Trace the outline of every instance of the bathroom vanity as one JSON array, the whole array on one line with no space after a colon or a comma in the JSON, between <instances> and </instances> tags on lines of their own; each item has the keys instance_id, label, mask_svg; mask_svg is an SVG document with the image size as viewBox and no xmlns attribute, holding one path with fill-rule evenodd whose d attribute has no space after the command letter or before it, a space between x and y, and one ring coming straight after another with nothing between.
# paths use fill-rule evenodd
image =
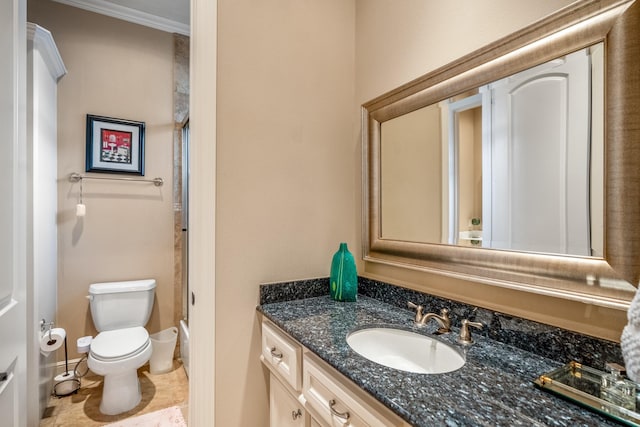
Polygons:
<instances>
[{"instance_id":1,"label":"bathroom vanity","mask_svg":"<svg viewBox=\"0 0 640 427\"><path fill-rule=\"evenodd\" d=\"M360 282L361 293L355 303L335 302L327 295L288 298L281 292L279 298L263 298L258 310L262 324L262 361L270 370L270 408L272 426L410 426L453 425L457 426L504 425L568 426L619 425L611 420L536 388L533 382L538 376L569 362L549 357L580 359L585 364L598 365L620 358L616 344L489 311L364 279ZM385 295L395 295L399 301L405 298L421 299L428 311L437 312L447 303L454 326L451 333L434 336L464 354L466 362L459 370L440 374L423 374L406 372L374 363L353 351L345 339L351 331L374 326L392 327L433 337L437 327L436 321L420 328L414 324L415 313L392 302L372 297L386 287ZM486 325L482 331L472 330L473 345L465 346L457 344L460 321L470 315ZM279 293L277 285L263 285L264 294L270 287ZM585 359L571 351L583 351ZM496 323L501 324L502 331L496 331Z\"/></svg>"},{"instance_id":2,"label":"bathroom vanity","mask_svg":"<svg viewBox=\"0 0 640 427\"><path fill-rule=\"evenodd\" d=\"M408 426L405 422L374 399L361 391L350 381L312 352L308 351L266 318L262 323L262 349L261 360L271 370L270 379L270 426L317 426L332 425L336 423L357 426Z\"/></svg>"}]
</instances>

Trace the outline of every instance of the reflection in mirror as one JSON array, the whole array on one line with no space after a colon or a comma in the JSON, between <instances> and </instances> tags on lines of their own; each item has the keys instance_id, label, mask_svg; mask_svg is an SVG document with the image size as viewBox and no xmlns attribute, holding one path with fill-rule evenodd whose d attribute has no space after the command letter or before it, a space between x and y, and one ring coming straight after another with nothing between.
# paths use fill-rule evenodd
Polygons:
<instances>
[{"instance_id":1,"label":"reflection in mirror","mask_svg":"<svg viewBox=\"0 0 640 427\"><path fill-rule=\"evenodd\" d=\"M464 93L382 122L380 128L381 238L411 242L438 243L543 253L603 257L604 171L604 103L603 43L599 43Z\"/></svg>"},{"instance_id":2,"label":"reflection in mirror","mask_svg":"<svg viewBox=\"0 0 640 427\"><path fill-rule=\"evenodd\" d=\"M399 240L425 242L441 242L443 231L443 222L448 218L447 204L443 203L442 184L444 180L442 172L442 157L443 153L441 129L441 113L439 105L434 104L382 123L381 128L381 197L382 237Z\"/></svg>"},{"instance_id":3,"label":"reflection in mirror","mask_svg":"<svg viewBox=\"0 0 640 427\"><path fill-rule=\"evenodd\" d=\"M459 100L452 100L447 106L449 117L449 132L448 136L450 151L449 157L451 190L449 189L451 218L447 243L475 246L481 246L483 241L482 221L483 213L483 177L488 178L490 173L483 174L483 129L490 129L490 126L483 126L483 112L490 112L490 107L483 108L483 97L480 93L472 96L466 96Z\"/></svg>"}]
</instances>

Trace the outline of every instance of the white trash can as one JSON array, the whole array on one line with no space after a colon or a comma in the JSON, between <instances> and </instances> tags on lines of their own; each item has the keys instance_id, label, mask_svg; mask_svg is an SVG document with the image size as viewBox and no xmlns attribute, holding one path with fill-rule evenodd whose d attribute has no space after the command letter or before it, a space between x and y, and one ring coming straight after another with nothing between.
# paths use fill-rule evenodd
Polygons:
<instances>
[{"instance_id":1,"label":"white trash can","mask_svg":"<svg viewBox=\"0 0 640 427\"><path fill-rule=\"evenodd\" d=\"M173 358L178 335L178 327L172 327L150 335L150 339L152 346L152 354L150 360L150 374L159 374L167 372L171 370L173 366Z\"/></svg>"}]
</instances>

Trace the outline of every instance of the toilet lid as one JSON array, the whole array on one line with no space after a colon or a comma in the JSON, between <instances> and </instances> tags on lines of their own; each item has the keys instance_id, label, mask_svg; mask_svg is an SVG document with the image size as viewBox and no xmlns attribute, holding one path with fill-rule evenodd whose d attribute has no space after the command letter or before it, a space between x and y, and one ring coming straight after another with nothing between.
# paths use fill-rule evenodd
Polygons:
<instances>
[{"instance_id":1,"label":"toilet lid","mask_svg":"<svg viewBox=\"0 0 640 427\"><path fill-rule=\"evenodd\" d=\"M109 331L104 331L98 334L91 343L90 348L91 353L103 360L121 358L137 352L141 348L149 341L149 336L147 330L143 327L134 327Z\"/></svg>"}]
</instances>

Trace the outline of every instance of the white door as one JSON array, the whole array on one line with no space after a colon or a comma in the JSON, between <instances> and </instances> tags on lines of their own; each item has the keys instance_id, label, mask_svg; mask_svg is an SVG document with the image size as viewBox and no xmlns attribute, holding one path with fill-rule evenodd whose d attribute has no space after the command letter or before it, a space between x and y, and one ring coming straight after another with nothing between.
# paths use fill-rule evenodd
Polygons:
<instances>
[{"instance_id":1,"label":"white door","mask_svg":"<svg viewBox=\"0 0 640 427\"><path fill-rule=\"evenodd\" d=\"M589 196L589 165L590 95L590 65L588 51L585 49L490 85L492 93L490 164L490 174L484 173L483 179L489 180L490 193L486 195L490 202L484 204L483 218L490 235L483 234L493 248L509 249L559 254L590 255Z\"/></svg>"},{"instance_id":2,"label":"white door","mask_svg":"<svg viewBox=\"0 0 640 427\"><path fill-rule=\"evenodd\" d=\"M27 426L26 418L26 248L26 134L26 0L9 0L0 2L0 96L0 125L3 135L0 139L0 195L2 202L0 213L0 343L0 414L2 426Z\"/></svg>"}]
</instances>

